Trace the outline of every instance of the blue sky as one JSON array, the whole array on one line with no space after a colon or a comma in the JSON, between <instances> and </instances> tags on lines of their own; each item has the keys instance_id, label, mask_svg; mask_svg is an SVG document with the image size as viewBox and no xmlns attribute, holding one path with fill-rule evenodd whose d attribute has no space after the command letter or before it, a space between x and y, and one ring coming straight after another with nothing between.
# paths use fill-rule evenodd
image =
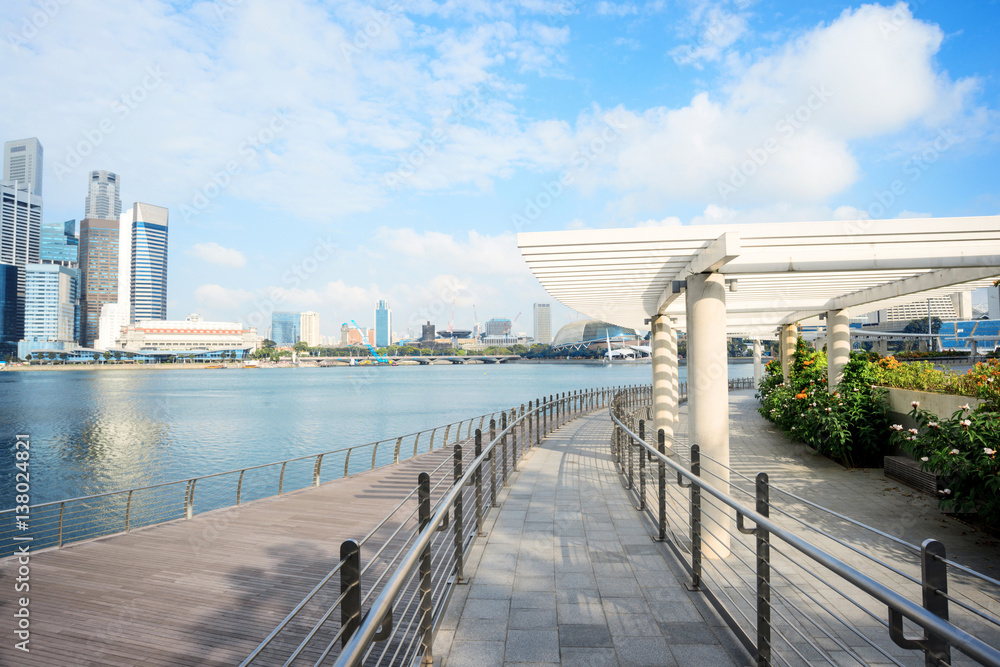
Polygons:
<instances>
[{"instance_id":1,"label":"blue sky","mask_svg":"<svg viewBox=\"0 0 1000 667\"><path fill-rule=\"evenodd\" d=\"M138 200L170 208L169 317L191 313L261 325L271 310L316 310L326 336L350 319L371 327L376 299L389 299L399 335L427 320L469 328L474 318L522 316L514 329L531 332L531 303L550 300L528 271L514 245L516 231L692 224L998 214L1000 207L998 124L999 2L863 4L737 0L587 3L555 0L360 3L311 1L10 0L0 21L0 62L7 94L0 109L3 139L37 136L45 146L45 219L81 218L88 170L107 169L121 174L124 205ZM565 308L554 307L554 327L577 317Z\"/></svg>"}]
</instances>

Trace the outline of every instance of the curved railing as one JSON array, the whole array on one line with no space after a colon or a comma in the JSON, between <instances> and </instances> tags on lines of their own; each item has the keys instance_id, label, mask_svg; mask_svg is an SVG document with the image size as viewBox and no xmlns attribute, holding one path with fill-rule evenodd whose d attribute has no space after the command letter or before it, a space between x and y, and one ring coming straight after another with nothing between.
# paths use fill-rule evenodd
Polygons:
<instances>
[{"instance_id":1,"label":"curved railing","mask_svg":"<svg viewBox=\"0 0 1000 667\"><path fill-rule=\"evenodd\" d=\"M36 550L119 533L127 533L138 528L179 519L191 519L194 515L319 485L325 470L327 482L388 465L450 445L471 442L473 431L498 418L505 411L498 411L445 425L379 441L218 473L152 485L32 505L29 509L32 549ZM14 554L14 537L27 534L18 530L14 508L0 511L0 558Z\"/></svg>"},{"instance_id":2,"label":"curved railing","mask_svg":"<svg viewBox=\"0 0 1000 667\"><path fill-rule=\"evenodd\" d=\"M792 491L771 484L765 472L752 477L676 440L657 432L654 445L647 442L644 419L633 429L632 418L643 411L649 399L649 387L633 387L615 396L610 410L614 425L612 452L626 488L634 494L637 510L647 512L655 528L653 539L667 543L685 566L690 577L689 589L703 592L760 664L911 664L918 655L928 665L953 664L951 652L954 648L981 664L1000 666L1000 582L946 558L944 545L931 539L918 546L825 508ZM707 503L725 510L728 519L719 521L717 512L702 512ZM728 547L721 547L719 539L703 540L706 532L728 541ZM730 494L717 490L716 484L729 486ZM732 481L719 476L726 469Z\"/></svg>"},{"instance_id":3,"label":"curved railing","mask_svg":"<svg viewBox=\"0 0 1000 667\"><path fill-rule=\"evenodd\" d=\"M341 544L341 560L241 664L323 664L350 665L412 665L420 655L426 657L454 585L464 579L464 559L477 537L485 534L488 508L499 506L501 490L508 485L518 462L547 434L578 415L607 407L618 389L584 390L533 401L510 413L503 413L499 424L491 423L487 435L477 428L472 449L456 444L452 459L419 476L417 486L377 528L358 541L348 540ZM362 568L361 551L367 547L374 550ZM384 535L372 539L379 530Z\"/></svg>"}]
</instances>

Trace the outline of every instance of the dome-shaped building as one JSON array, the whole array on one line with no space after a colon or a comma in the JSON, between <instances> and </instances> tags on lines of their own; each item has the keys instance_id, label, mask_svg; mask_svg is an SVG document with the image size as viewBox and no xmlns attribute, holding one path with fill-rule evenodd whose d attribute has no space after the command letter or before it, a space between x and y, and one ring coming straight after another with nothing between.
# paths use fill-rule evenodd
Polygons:
<instances>
[{"instance_id":1,"label":"dome-shaped building","mask_svg":"<svg viewBox=\"0 0 1000 667\"><path fill-rule=\"evenodd\" d=\"M634 330L598 320L590 319L572 322L562 327L555 336L551 345L555 348L574 348L578 349L599 343L603 344L609 339L616 341L639 341L642 337Z\"/></svg>"}]
</instances>

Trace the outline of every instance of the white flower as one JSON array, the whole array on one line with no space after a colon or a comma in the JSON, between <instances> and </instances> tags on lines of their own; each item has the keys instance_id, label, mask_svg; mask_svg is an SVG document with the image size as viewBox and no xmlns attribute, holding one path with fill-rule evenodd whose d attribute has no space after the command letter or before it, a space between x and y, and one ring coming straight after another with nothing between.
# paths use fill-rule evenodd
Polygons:
<instances>
[{"instance_id":1,"label":"white flower","mask_svg":"<svg viewBox=\"0 0 1000 667\"><path fill-rule=\"evenodd\" d=\"M919 401L914 401L912 402L911 403L911 407L914 408L914 409L919 407Z\"/></svg>"},{"instance_id":2,"label":"white flower","mask_svg":"<svg viewBox=\"0 0 1000 667\"><path fill-rule=\"evenodd\" d=\"M912 429L908 429L908 432L914 435L916 435L918 434L918 430L914 428L910 428Z\"/></svg>"},{"instance_id":3,"label":"white flower","mask_svg":"<svg viewBox=\"0 0 1000 667\"><path fill-rule=\"evenodd\" d=\"M992 449L987 447L988 448L984 448L984 453L988 455L992 455L995 454L995 450Z\"/></svg>"},{"instance_id":4,"label":"white flower","mask_svg":"<svg viewBox=\"0 0 1000 667\"><path fill-rule=\"evenodd\" d=\"M951 490L946 488L938 492L941 494L945 495L949 495L951 494Z\"/></svg>"},{"instance_id":5,"label":"white flower","mask_svg":"<svg viewBox=\"0 0 1000 667\"><path fill-rule=\"evenodd\" d=\"M957 455L960 454L960 450L956 448L957 449L953 449L949 452L953 455Z\"/></svg>"},{"instance_id":6,"label":"white flower","mask_svg":"<svg viewBox=\"0 0 1000 667\"><path fill-rule=\"evenodd\" d=\"M902 425L898 424L894 424L890 426L891 429L897 431L902 431L903 429Z\"/></svg>"},{"instance_id":7,"label":"white flower","mask_svg":"<svg viewBox=\"0 0 1000 667\"><path fill-rule=\"evenodd\" d=\"M960 425L964 428L971 426L971 421L967 419L959 421Z\"/></svg>"},{"instance_id":8,"label":"white flower","mask_svg":"<svg viewBox=\"0 0 1000 667\"><path fill-rule=\"evenodd\" d=\"M794 426L789 430L794 431L797 429Z\"/></svg>"},{"instance_id":9,"label":"white flower","mask_svg":"<svg viewBox=\"0 0 1000 667\"><path fill-rule=\"evenodd\" d=\"M965 404L959 407L961 409L965 411L969 411L970 409L970 408L969 404Z\"/></svg>"},{"instance_id":10,"label":"white flower","mask_svg":"<svg viewBox=\"0 0 1000 667\"><path fill-rule=\"evenodd\" d=\"M928 427L933 428L939 428L939 426L938 422L937 422L931 421L933 422L928 422Z\"/></svg>"},{"instance_id":11,"label":"white flower","mask_svg":"<svg viewBox=\"0 0 1000 667\"><path fill-rule=\"evenodd\" d=\"M929 460L929 458L925 456L923 458L922 456L920 460L924 462L928 462Z\"/></svg>"},{"instance_id":12,"label":"white flower","mask_svg":"<svg viewBox=\"0 0 1000 667\"><path fill-rule=\"evenodd\" d=\"M830 407L825 408L825 410L828 413L832 412L832 408Z\"/></svg>"}]
</instances>

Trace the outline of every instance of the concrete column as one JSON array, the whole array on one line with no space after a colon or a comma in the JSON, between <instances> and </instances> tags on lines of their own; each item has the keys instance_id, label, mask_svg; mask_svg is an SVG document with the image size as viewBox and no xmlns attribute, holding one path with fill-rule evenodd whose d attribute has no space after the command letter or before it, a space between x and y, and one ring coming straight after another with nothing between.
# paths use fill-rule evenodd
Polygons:
<instances>
[{"instance_id":1,"label":"concrete column","mask_svg":"<svg viewBox=\"0 0 1000 667\"><path fill-rule=\"evenodd\" d=\"M689 358L688 363L689 421L690 443L699 445L702 452L713 460L702 459L702 476L705 481L724 493L729 493L729 443L728 364L726 340L726 289L723 275L715 273L688 276L686 296ZM719 526L730 526L731 519L729 509L703 494L703 554L709 558L726 558L729 554L729 534Z\"/></svg>"},{"instance_id":2,"label":"concrete column","mask_svg":"<svg viewBox=\"0 0 1000 667\"><path fill-rule=\"evenodd\" d=\"M878 350L880 355L884 357L888 355L888 340L885 338L880 338L878 341Z\"/></svg>"},{"instance_id":3,"label":"concrete column","mask_svg":"<svg viewBox=\"0 0 1000 667\"><path fill-rule=\"evenodd\" d=\"M762 347L760 339L755 338L753 341L753 368L754 386L755 388L759 386L762 378Z\"/></svg>"},{"instance_id":4,"label":"concrete column","mask_svg":"<svg viewBox=\"0 0 1000 667\"><path fill-rule=\"evenodd\" d=\"M845 310L827 311L826 321L827 325L828 388L831 394L843 378L843 370L850 358L851 345L849 323L849 312Z\"/></svg>"},{"instance_id":5,"label":"concrete column","mask_svg":"<svg viewBox=\"0 0 1000 667\"><path fill-rule=\"evenodd\" d=\"M920 338L918 341L918 352L927 352L929 347L927 338Z\"/></svg>"},{"instance_id":6,"label":"concrete column","mask_svg":"<svg viewBox=\"0 0 1000 667\"><path fill-rule=\"evenodd\" d=\"M656 315L651 319L652 337L652 373L653 429L651 442L655 443L658 431L662 429L668 438L673 436L678 400L678 373L676 335L670 324L669 318L665 315Z\"/></svg>"},{"instance_id":7,"label":"concrete column","mask_svg":"<svg viewBox=\"0 0 1000 667\"><path fill-rule=\"evenodd\" d=\"M781 327L779 343L781 354L781 361L784 381L787 385L790 381L790 374L792 358L795 351L797 340L797 327L795 323L790 324L786 324Z\"/></svg>"},{"instance_id":8,"label":"concrete column","mask_svg":"<svg viewBox=\"0 0 1000 667\"><path fill-rule=\"evenodd\" d=\"M974 341L970 341L970 347L971 359L974 363L978 354L978 341L972 340Z\"/></svg>"}]
</instances>

